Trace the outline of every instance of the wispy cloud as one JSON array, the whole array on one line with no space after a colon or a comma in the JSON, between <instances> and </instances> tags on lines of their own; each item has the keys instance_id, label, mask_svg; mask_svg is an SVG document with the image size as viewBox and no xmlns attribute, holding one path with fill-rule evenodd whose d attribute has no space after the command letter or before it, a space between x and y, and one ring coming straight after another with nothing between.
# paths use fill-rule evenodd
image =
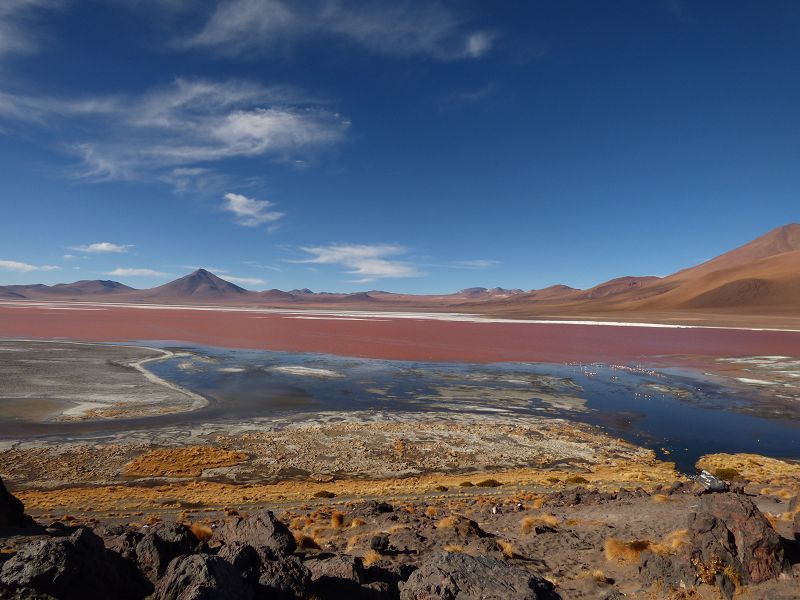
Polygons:
<instances>
[{"instance_id":1,"label":"wispy cloud","mask_svg":"<svg viewBox=\"0 0 800 600\"><path fill-rule=\"evenodd\" d=\"M245 81L215 81L196 79L177 79L169 85L135 96L64 98L0 93L0 118L26 135L31 132L58 129L64 148L80 159L83 165L76 176L91 180L111 180L147 178L170 182L178 189L189 190L197 178L208 178L211 173L209 163L235 158L269 157L287 161L343 140L349 125L349 119L316 104L291 87L268 87Z\"/></svg>"},{"instance_id":2,"label":"wispy cloud","mask_svg":"<svg viewBox=\"0 0 800 600\"><path fill-rule=\"evenodd\" d=\"M127 251L134 246L131 245L122 245L109 242L98 242L85 245L71 247L72 250L85 253L122 253L129 252ZM63 257L67 260L67 256L74 258L72 255L66 255Z\"/></svg>"},{"instance_id":3,"label":"wispy cloud","mask_svg":"<svg viewBox=\"0 0 800 600\"><path fill-rule=\"evenodd\" d=\"M224 54L236 54L304 42L314 37L343 39L373 52L397 57L428 56L440 60L479 58L491 50L496 35L491 32L467 27L463 17L439 2L420 3L409 0L396 0L392 2L362 2L351 0L330 1L324 0L225 0L220 3L202 28L197 33L175 43L179 48L207 47Z\"/></svg>"},{"instance_id":4,"label":"wispy cloud","mask_svg":"<svg viewBox=\"0 0 800 600\"><path fill-rule=\"evenodd\" d=\"M466 260L454 261L444 264L445 267L460 269L482 269L489 268L500 263L496 260L480 259L476 259L474 260Z\"/></svg>"},{"instance_id":5,"label":"wispy cloud","mask_svg":"<svg viewBox=\"0 0 800 600\"><path fill-rule=\"evenodd\" d=\"M46 265L37 265L11 260L0 260L0 270L10 271L22 273L26 273L40 271L52 271L60 269L60 266Z\"/></svg>"},{"instance_id":6,"label":"wispy cloud","mask_svg":"<svg viewBox=\"0 0 800 600\"><path fill-rule=\"evenodd\" d=\"M170 276L171 274L147 268L125 268L119 267L105 274L110 276L129 277L161 277Z\"/></svg>"},{"instance_id":7,"label":"wispy cloud","mask_svg":"<svg viewBox=\"0 0 800 600\"><path fill-rule=\"evenodd\" d=\"M338 265L348 268L347 273L358 277L356 283L363 283L385 278L404 278L422 276L421 272L412 263L394 258L408 253L408 249L399 245L385 244L362 245L358 244L334 244L322 246L304 246L299 249L308 254L310 258L294 260L290 262L313 264Z\"/></svg>"},{"instance_id":8,"label":"wispy cloud","mask_svg":"<svg viewBox=\"0 0 800 600\"><path fill-rule=\"evenodd\" d=\"M1 0L0 5L0 59L5 55L15 53L30 53L36 51L38 47L38 40L35 34L34 22L40 9L56 8L64 4L62 0Z\"/></svg>"},{"instance_id":9,"label":"wispy cloud","mask_svg":"<svg viewBox=\"0 0 800 600\"><path fill-rule=\"evenodd\" d=\"M259 200L247 197L243 195L232 193L228 193L224 195L223 209L233 213L235 221L242 226L255 227L267 223L272 223L283 217L284 213L272 210L269 210L276 205L268 200Z\"/></svg>"},{"instance_id":10,"label":"wispy cloud","mask_svg":"<svg viewBox=\"0 0 800 600\"><path fill-rule=\"evenodd\" d=\"M259 278L241 277L224 274L221 276L226 280L232 283L244 286L258 286L263 285L267 282L264 280Z\"/></svg>"}]
</instances>

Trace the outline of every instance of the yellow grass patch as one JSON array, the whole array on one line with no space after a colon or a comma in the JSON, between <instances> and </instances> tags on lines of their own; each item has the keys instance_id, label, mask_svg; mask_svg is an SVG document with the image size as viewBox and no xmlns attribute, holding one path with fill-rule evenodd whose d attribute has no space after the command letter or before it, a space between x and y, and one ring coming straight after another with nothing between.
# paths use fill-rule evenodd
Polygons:
<instances>
[{"instance_id":1,"label":"yellow grass patch","mask_svg":"<svg viewBox=\"0 0 800 600\"><path fill-rule=\"evenodd\" d=\"M532 532L537 525L543 525L555 528L560 525L560 521L556 516L549 514L540 514L538 515L532 515L524 517L521 522L521 527L522 533L526 535Z\"/></svg>"},{"instance_id":2,"label":"yellow grass patch","mask_svg":"<svg viewBox=\"0 0 800 600\"><path fill-rule=\"evenodd\" d=\"M124 475L130 477L199 477L204 470L223 467L234 466L248 459L248 455L243 452L232 451L210 446L193 446L181 448L166 448L150 451L136 458L127 464L124 469Z\"/></svg>"},{"instance_id":3,"label":"yellow grass patch","mask_svg":"<svg viewBox=\"0 0 800 600\"><path fill-rule=\"evenodd\" d=\"M678 554L688 542L688 529L679 529L668 534L661 542L652 544L650 546L650 550L658 554L666 555L667 554Z\"/></svg>"},{"instance_id":4,"label":"yellow grass patch","mask_svg":"<svg viewBox=\"0 0 800 600\"><path fill-rule=\"evenodd\" d=\"M511 542L504 540L497 540L497 544L503 554L507 558L514 558L515 554L514 546Z\"/></svg>"},{"instance_id":5,"label":"yellow grass patch","mask_svg":"<svg viewBox=\"0 0 800 600\"><path fill-rule=\"evenodd\" d=\"M334 511L331 515L331 527L338 529L343 527L344 523L344 517L345 517L344 513L338 511Z\"/></svg>"},{"instance_id":6,"label":"yellow grass patch","mask_svg":"<svg viewBox=\"0 0 800 600\"><path fill-rule=\"evenodd\" d=\"M604 548L606 559L610 561L626 562L631 563L639 561L641 553L650 548L652 542L645 540L634 540L626 542L613 538L608 538L605 543Z\"/></svg>"},{"instance_id":7,"label":"yellow grass patch","mask_svg":"<svg viewBox=\"0 0 800 600\"><path fill-rule=\"evenodd\" d=\"M212 538L213 534L213 530L209 527L205 525L198 523L191 523L189 526L190 531L195 537L198 541L203 542L208 542Z\"/></svg>"},{"instance_id":8,"label":"yellow grass patch","mask_svg":"<svg viewBox=\"0 0 800 600\"><path fill-rule=\"evenodd\" d=\"M727 469L738 472L745 480L755 483L792 487L800 486L800 464L791 463L777 459L749 453L731 454L720 453L702 456L696 464L698 469L704 469L712 473Z\"/></svg>"}]
</instances>

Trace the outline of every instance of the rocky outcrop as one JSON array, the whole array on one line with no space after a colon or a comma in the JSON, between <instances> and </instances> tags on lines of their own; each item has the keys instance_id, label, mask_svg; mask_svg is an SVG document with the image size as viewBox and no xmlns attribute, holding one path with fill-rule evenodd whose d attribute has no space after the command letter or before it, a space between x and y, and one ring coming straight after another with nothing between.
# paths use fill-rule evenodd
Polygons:
<instances>
[{"instance_id":1,"label":"rocky outcrop","mask_svg":"<svg viewBox=\"0 0 800 600\"><path fill-rule=\"evenodd\" d=\"M750 499L743 495L729 493L704 496L696 513L689 518L689 534L692 547L692 557L706 564L716 556L736 570L742 583L758 583L777 577L788 568L781 539L764 516Z\"/></svg>"},{"instance_id":2,"label":"rocky outcrop","mask_svg":"<svg viewBox=\"0 0 800 600\"><path fill-rule=\"evenodd\" d=\"M413 573L406 582L400 584L400 600L471 600L488 599L503 600L554 600L560 598L555 592L552 584L504 561L483 556L473 556L457 553L442 552L432 556Z\"/></svg>"},{"instance_id":3,"label":"rocky outcrop","mask_svg":"<svg viewBox=\"0 0 800 600\"><path fill-rule=\"evenodd\" d=\"M48 594L63 600L84 600L114 598L135 600L145 597L152 588L147 581L137 570L132 562L105 548L102 540L87 528L79 528L67 537L54 538L32 542L20 548L16 555L4 563L0 572L0 583L12 589L30 589L42 594Z\"/></svg>"},{"instance_id":4,"label":"rocky outcrop","mask_svg":"<svg viewBox=\"0 0 800 600\"><path fill-rule=\"evenodd\" d=\"M171 561L177 557L193 553L197 550L198 541L186 526L178 523L168 524L161 524L147 529L135 546L135 556L139 567L151 581L155 581L164 574Z\"/></svg>"},{"instance_id":5,"label":"rocky outcrop","mask_svg":"<svg viewBox=\"0 0 800 600\"><path fill-rule=\"evenodd\" d=\"M267 560L262 563L258 584L259 597L264 597L288 600L307 597L311 583L311 575L309 570L297 556L281 556L274 560Z\"/></svg>"},{"instance_id":6,"label":"rocky outcrop","mask_svg":"<svg viewBox=\"0 0 800 600\"><path fill-rule=\"evenodd\" d=\"M169 564L163 577L157 585L151 600L252 600L254 591L242 578L240 573L229 563L220 557L207 554L196 554L189 556L183 556L175 559Z\"/></svg>"},{"instance_id":7,"label":"rocky outcrop","mask_svg":"<svg viewBox=\"0 0 800 600\"><path fill-rule=\"evenodd\" d=\"M292 554L296 548L296 542L289 528L278 520L271 511L265 510L253 514L248 517L237 517L222 524L214 533L214 539L224 544L238 543L248 545L260 551L266 551L275 556Z\"/></svg>"},{"instance_id":8,"label":"rocky outcrop","mask_svg":"<svg viewBox=\"0 0 800 600\"><path fill-rule=\"evenodd\" d=\"M25 514L23 503L7 490L1 478L0 479L0 530L8 527L32 524L32 520Z\"/></svg>"},{"instance_id":9,"label":"rocky outcrop","mask_svg":"<svg viewBox=\"0 0 800 600\"><path fill-rule=\"evenodd\" d=\"M697 584L715 585L726 598L731 598L739 585L755 584L776 578L789 569L781 539L765 517L748 497L735 493L716 493L702 496L695 512L688 516L688 548L678 556L661 556L648 552L643 553L639 568L640 579L647 586L657 582L673 588L691 587Z\"/></svg>"}]
</instances>

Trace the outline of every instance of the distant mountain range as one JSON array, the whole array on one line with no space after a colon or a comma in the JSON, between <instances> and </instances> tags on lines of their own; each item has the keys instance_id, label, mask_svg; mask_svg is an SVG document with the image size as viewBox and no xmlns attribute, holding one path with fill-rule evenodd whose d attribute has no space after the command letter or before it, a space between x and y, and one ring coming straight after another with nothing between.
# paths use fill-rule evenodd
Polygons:
<instances>
[{"instance_id":1,"label":"distant mountain range","mask_svg":"<svg viewBox=\"0 0 800 600\"><path fill-rule=\"evenodd\" d=\"M776 229L749 243L706 262L663 278L651 276L617 278L584 290L558 285L532 290L474 287L451 294L430 296L399 294L376 290L349 294L314 292L310 289L249 291L202 269L156 288L139 290L114 281L88 280L50 286L40 284L0 286L0 300L90 300L116 302L174 303L268 306L283 307L334 305L341 308L457 310L509 315L554 315L613 314L625 312L653 312L694 311L716 312L800 314L800 224L793 223Z\"/></svg>"}]
</instances>

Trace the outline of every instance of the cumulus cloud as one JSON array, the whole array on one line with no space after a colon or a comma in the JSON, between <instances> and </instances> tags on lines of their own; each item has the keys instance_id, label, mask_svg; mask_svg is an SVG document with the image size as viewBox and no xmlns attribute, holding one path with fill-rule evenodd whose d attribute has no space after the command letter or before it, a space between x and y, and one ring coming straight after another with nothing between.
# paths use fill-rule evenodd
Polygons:
<instances>
[{"instance_id":1,"label":"cumulus cloud","mask_svg":"<svg viewBox=\"0 0 800 600\"><path fill-rule=\"evenodd\" d=\"M403 278L419 276L423 274L413 265L406 261L398 260L392 257L407 254L408 250L401 245L385 244L362 245L356 244L334 244L322 246L304 246L299 249L308 254L309 258L292 261L298 263L338 265L348 268L347 273L359 277L356 282L363 283L382 278Z\"/></svg>"},{"instance_id":2,"label":"cumulus cloud","mask_svg":"<svg viewBox=\"0 0 800 600\"><path fill-rule=\"evenodd\" d=\"M349 119L320 105L292 88L279 86L269 87L245 81L217 81L178 78L170 84L139 95L92 98L60 98L0 93L0 118L18 127L45 131L57 128L66 148L83 161L78 176L92 180L128 180L146 177L174 183L177 188L189 190L195 178L209 178L209 163L234 158L270 157L281 160L290 160L344 140L349 124Z\"/></svg>"},{"instance_id":3,"label":"cumulus cloud","mask_svg":"<svg viewBox=\"0 0 800 600\"><path fill-rule=\"evenodd\" d=\"M133 245L121 245L109 242L98 242L85 245L72 247L71 249L77 251L87 253L126 253ZM68 256L73 257L69 255L65 255L65 259Z\"/></svg>"},{"instance_id":4,"label":"cumulus cloud","mask_svg":"<svg viewBox=\"0 0 800 600\"><path fill-rule=\"evenodd\" d=\"M147 268L124 268L120 267L106 273L108 276L131 277L160 277L169 276L171 274Z\"/></svg>"},{"instance_id":5,"label":"cumulus cloud","mask_svg":"<svg viewBox=\"0 0 800 600\"><path fill-rule=\"evenodd\" d=\"M52 271L60 269L60 267L51 265L35 265L17 261L9 260L0 260L0 270L10 271L24 273L39 271Z\"/></svg>"},{"instance_id":6,"label":"cumulus cloud","mask_svg":"<svg viewBox=\"0 0 800 600\"><path fill-rule=\"evenodd\" d=\"M228 193L224 195L223 209L224 209L234 214L235 220L238 224L249 227L255 227L267 223L272 223L283 217L285 213L269 210L275 204L267 200L259 200L247 197L243 195L232 193Z\"/></svg>"},{"instance_id":7,"label":"cumulus cloud","mask_svg":"<svg viewBox=\"0 0 800 600\"><path fill-rule=\"evenodd\" d=\"M202 28L195 34L176 43L180 47L207 47L226 54L235 54L305 41L314 37L326 37L343 39L373 52L397 57L416 56L428 56L441 60L452 60L483 57L491 48L494 38L493 33L467 28L462 17L440 3L434 2L419 3L408 0L396 0L392 2L366 2L355 0L223 0L216 8Z\"/></svg>"}]
</instances>

